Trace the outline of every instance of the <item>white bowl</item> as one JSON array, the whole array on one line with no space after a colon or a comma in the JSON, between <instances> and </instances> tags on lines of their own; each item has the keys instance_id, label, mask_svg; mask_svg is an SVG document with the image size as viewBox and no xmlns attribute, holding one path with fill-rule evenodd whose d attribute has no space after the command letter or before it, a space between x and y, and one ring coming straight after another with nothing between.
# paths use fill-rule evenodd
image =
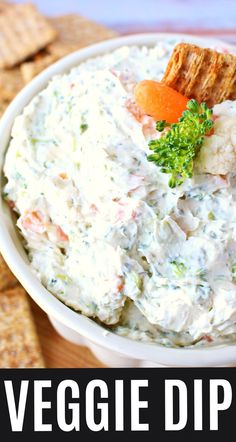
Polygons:
<instances>
[{"instance_id":1,"label":"white bowl","mask_svg":"<svg viewBox=\"0 0 236 442\"><path fill-rule=\"evenodd\" d=\"M31 270L28 259L18 235L9 208L0 200L0 250L12 271L34 300L48 315L53 325L61 335L75 343L88 346L102 362L110 366L126 366L130 367L157 366L228 366L236 364L236 344L211 348L185 349L177 349L167 348L154 344L149 344L130 340L107 331L92 320L70 309L44 288ZM64 58L47 69L38 76L20 92L10 105L0 121L0 170L2 170L4 155L8 145L12 126L15 118L36 94L45 87L53 75L65 72L87 59L113 50L123 45L144 45L151 46L167 36L193 42L202 46L217 46L222 45L235 53L235 48L215 40L203 39L180 34L140 34L109 40L80 50Z\"/></svg>"}]
</instances>

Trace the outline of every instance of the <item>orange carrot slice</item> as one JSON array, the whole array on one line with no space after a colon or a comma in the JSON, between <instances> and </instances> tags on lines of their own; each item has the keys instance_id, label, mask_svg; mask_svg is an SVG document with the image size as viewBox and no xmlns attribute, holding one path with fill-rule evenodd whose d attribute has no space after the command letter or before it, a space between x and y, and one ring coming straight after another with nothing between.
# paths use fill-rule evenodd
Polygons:
<instances>
[{"instance_id":1,"label":"orange carrot slice","mask_svg":"<svg viewBox=\"0 0 236 442\"><path fill-rule=\"evenodd\" d=\"M56 230L57 234L59 240L64 241L68 241L69 239L68 235L66 234L60 226L56 226Z\"/></svg>"},{"instance_id":2,"label":"orange carrot slice","mask_svg":"<svg viewBox=\"0 0 236 442\"><path fill-rule=\"evenodd\" d=\"M170 123L175 123L182 114L182 113L186 108L187 102L190 100L181 94L163 83L158 82L153 80L144 80L137 84L134 90L135 97L135 101L138 107L146 114L152 116L156 120L165 120Z\"/></svg>"},{"instance_id":3,"label":"orange carrot slice","mask_svg":"<svg viewBox=\"0 0 236 442\"><path fill-rule=\"evenodd\" d=\"M42 233L44 233L46 229L42 213L41 212L37 210L32 210L34 211L30 211L23 216L21 222L25 230L28 230L34 233L44 234Z\"/></svg>"}]
</instances>

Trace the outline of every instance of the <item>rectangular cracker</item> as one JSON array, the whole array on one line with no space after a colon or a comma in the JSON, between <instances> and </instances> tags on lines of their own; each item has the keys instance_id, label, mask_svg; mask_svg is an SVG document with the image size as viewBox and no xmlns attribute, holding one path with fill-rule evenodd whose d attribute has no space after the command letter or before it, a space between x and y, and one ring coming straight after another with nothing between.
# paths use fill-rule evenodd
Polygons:
<instances>
[{"instance_id":1,"label":"rectangular cracker","mask_svg":"<svg viewBox=\"0 0 236 442\"><path fill-rule=\"evenodd\" d=\"M30 81L43 70L50 66L51 64L55 62L58 58L52 54L47 53L42 55L42 57L35 57L35 59L27 62L22 63L20 67L21 75L24 84L26 84Z\"/></svg>"},{"instance_id":2,"label":"rectangular cracker","mask_svg":"<svg viewBox=\"0 0 236 442\"><path fill-rule=\"evenodd\" d=\"M20 68L16 67L8 70L0 70L0 101L4 101L9 103L21 89L24 85Z\"/></svg>"},{"instance_id":3,"label":"rectangular cracker","mask_svg":"<svg viewBox=\"0 0 236 442\"><path fill-rule=\"evenodd\" d=\"M166 84L189 98L195 98L199 103L205 101L210 107L227 99L236 100L236 56L226 53L219 53L213 50L206 48L201 48L193 44L181 43L175 47L167 67L162 81Z\"/></svg>"},{"instance_id":4,"label":"rectangular cracker","mask_svg":"<svg viewBox=\"0 0 236 442\"><path fill-rule=\"evenodd\" d=\"M28 83L32 78L38 74L44 69L62 57L87 45L106 39L117 36L115 32L88 20L76 14L70 15L60 16L50 19L50 22L57 32L57 39L47 47L44 52L34 56L32 60L22 63L20 67L22 76L24 83Z\"/></svg>"},{"instance_id":5,"label":"rectangular cracker","mask_svg":"<svg viewBox=\"0 0 236 442\"><path fill-rule=\"evenodd\" d=\"M88 45L107 39L115 37L117 35L115 31L108 29L101 25L87 19L77 14L67 14L69 15L60 16L50 19L50 22L56 30L58 34L57 39L53 43L49 45L48 49L49 53L53 54L60 58L70 53Z\"/></svg>"},{"instance_id":6,"label":"rectangular cracker","mask_svg":"<svg viewBox=\"0 0 236 442\"><path fill-rule=\"evenodd\" d=\"M56 38L56 32L52 26L39 12L33 4L17 4L2 10L0 14L0 69L12 67L24 60L49 44Z\"/></svg>"},{"instance_id":7,"label":"rectangular cracker","mask_svg":"<svg viewBox=\"0 0 236 442\"><path fill-rule=\"evenodd\" d=\"M41 368L45 367L38 339L31 313L26 293L22 287L18 286L13 289L0 293L0 368Z\"/></svg>"},{"instance_id":8,"label":"rectangular cracker","mask_svg":"<svg viewBox=\"0 0 236 442\"><path fill-rule=\"evenodd\" d=\"M13 6L12 4L6 1L0 1L0 14L10 7Z\"/></svg>"}]
</instances>

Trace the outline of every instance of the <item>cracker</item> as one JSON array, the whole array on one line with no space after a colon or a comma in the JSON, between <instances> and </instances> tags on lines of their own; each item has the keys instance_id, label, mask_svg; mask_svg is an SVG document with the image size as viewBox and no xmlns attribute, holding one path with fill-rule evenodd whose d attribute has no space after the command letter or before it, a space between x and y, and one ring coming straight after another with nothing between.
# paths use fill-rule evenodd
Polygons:
<instances>
[{"instance_id":1,"label":"cracker","mask_svg":"<svg viewBox=\"0 0 236 442\"><path fill-rule=\"evenodd\" d=\"M23 288L17 286L16 288L0 293L0 368L42 368L45 366L35 328L26 294Z\"/></svg>"},{"instance_id":2,"label":"cracker","mask_svg":"<svg viewBox=\"0 0 236 442\"><path fill-rule=\"evenodd\" d=\"M175 47L166 69L164 76L162 80L164 83L190 98L195 98L199 103L205 101L211 107L227 99L236 100L236 56L226 53L219 53L213 50L206 48L201 48L193 44L181 43Z\"/></svg>"},{"instance_id":3,"label":"cracker","mask_svg":"<svg viewBox=\"0 0 236 442\"><path fill-rule=\"evenodd\" d=\"M24 85L20 68L18 67L17 67L10 70L1 70L0 73L0 99L1 101L10 102L21 89Z\"/></svg>"},{"instance_id":4,"label":"cracker","mask_svg":"<svg viewBox=\"0 0 236 442\"><path fill-rule=\"evenodd\" d=\"M24 60L49 44L56 38L56 32L50 24L38 11L34 5L30 4L17 4L3 10L0 14L0 68L12 67Z\"/></svg>"},{"instance_id":5,"label":"cracker","mask_svg":"<svg viewBox=\"0 0 236 442\"><path fill-rule=\"evenodd\" d=\"M12 6L12 4L5 1L0 1L0 14L5 11L7 11L5 10Z\"/></svg>"},{"instance_id":6,"label":"cracker","mask_svg":"<svg viewBox=\"0 0 236 442\"><path fill-rule=\"evenodd\" d=\"M70 14L50 19L50 22L57 31L58 35L57 39L51 44L49 45L48 50L51 54L54 54L58 59L85 46L107 39L114 37L117 35L114 31L108 29L92 21L86 19L77 14Z\"/></svg>"},{"instance_id":7,"label":"cracker","mask_svg":"<svg viewBox=\"0 0 236 442\"><path fill-rule=\"evenodd\" d=\"M33 78L50 65L62 57L82 47L105 39L114 37L116 34L114 31L107 29L78 15L75 14L71 15L66 15L50 19L51 23L56 30L58 35L56 40L51 44L42 52L36 55L29 61L23 62L20 68L24 83L28 83Z\"/></svg>"},{"instance_id":8,"label":"cracker","mask_svg":"<svg viewBox=\"0 0 236 442\"><path fill-rule=\"evenodd\" d=\"M0 119L10 102L20 90L24 85L20 68L17 67L10 70L0 70Z\"/></svg>"},{"instance_id":9,"label":"cracker","mask_svg":"<svg viewBox=\"0 0 236 442\"><path fill-rule=\"evenodd\" d=\"M58 59L57 58L57 57L52 54L44 54L46 55L42 55L42 57L38 58L36 56L35 60L34 60L27 62L22 63L20 67L21 73L22 78L24 83L26 84L30 81L43 70L45 69Z\"/></svg>"},{"instance_id":10,"label":"cracker","mask_svg":"<svg viewBox=\"0 0 236 442\"><path fill-rule=\"evenodd\" d=\"M11 272L4 260L2 256L0 254L0 291L4 291L4 290L12 288L16 286L17 284L17 280Z\"/></svg>"}]
</instances>

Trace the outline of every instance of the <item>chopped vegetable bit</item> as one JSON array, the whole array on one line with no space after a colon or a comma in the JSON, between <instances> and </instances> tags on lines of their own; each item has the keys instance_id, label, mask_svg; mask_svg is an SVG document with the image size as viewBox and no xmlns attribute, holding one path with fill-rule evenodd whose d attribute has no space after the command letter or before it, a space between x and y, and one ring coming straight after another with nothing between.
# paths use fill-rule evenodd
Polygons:
<instances>
[{"instance_id":1,"label":"chopped vegetable bit","mask_svg":"<svg viewBox=\"0 0 236 442\"><path fill-rule=\"evenodd\" d=\"M135 284L136 286L139 290L142 290L143 286L143 281L141 277L136 272L132 272L132 276Z\"/></svg>"},{"instance_id":2,"label":"chopped vegetable bit","mask_svg":"<svg viewBox=\"0 0 236 442\"><path fill-rule=\"evenodd\" d=\"M187 270L185 265L181 262L178 262L174 260L174 261L171 262L172 266L173 264L173 270L176 277L183 277L186 271Z\"/></svg>"},{"instance_id":3,"label":"chopped vegetable bit","mask_svg":"<svg viewBox=\"0 0 236 442\"><path fill-rule=\"evenodd\" d=\"M208 215L208 219L211 220L215 220L215 216L213 212L209 212Z\"/></svg>"},{"instance_id":4,"label":"chopped vegetable bit","mask_svg":"<svg viewBox=\"0 0 236 442\"><path fill-rule=\"evenodd\" d=\"M207 272L207 270L203 268L199 269L196 273L196 276L203 280L204 281L206 280Z\"/></svg>"},{"instance_id":5,"label":"chopped vegetable bit","mask_svg":"<svg viewBox=\"0 0 236 442\"><path fill-rule=\"evenodd\" d=\"M39 210L32 210L34 211L30 211L23 216L21 218L21 223L24 229L34 233L43 234L46 230L46 228L43 215Z\"/></svg>"},{"instance_id":6,"label":"chopped vegetable bit","mask_svg":"<svg viewBox=\"0 0 236 442\"><path fill-rule=\"evenodd\" d=\"M69 239L68 235L64 232L60 226L56 226L56 232L59 240L65 242L63 241L68 241Z\"/></svg>"},{"instance_id":7,"label":"chopped vegetable bit","mask_svg":"<svg viewBox=\"0 0 236 442\"><path fill-rule=\"evenodd\" d=\"M165 128L169 126L169 123L166 122L166 120L160 120L156 122L156 127L157 131L162 132Z\"/></svg>"},{"instance_id":8,"label":"chopped vegetable bit","mask_svg":"<svg viewBox=\"0 0 236 442\"><path fill-rule=\"evenodd\" d=\"M34 146L38 143L50 143L54 141L51 139L44 139L34 138L30 138L30 141L33 146Z\"/></svg>"},{"instance_id":9,"label":"chopped vegetable bit","mask_svg":"<svg viewBox=\"0 0 236 442\"><path fill-rule=\"evenodd\" d=\"M202 340L206 340L207 342L212 343L213 342L213 338L209 335L204 335L202 338Z\"/></svg>"},{"instance_id":10,"label":"chopped vegetable bit","mask_svg":"<svg viewBox=\"0 0 236 442\"><path fill-rule=\"evenodd\" d=\"M83 122L80 126L80 131L82 135L88 128L88 124L84 123Z\"/></svg>"},{"instance_id":11,"label":"chopped vegetable bit","mask_svg":"<svg viewBox=\"0 0 236 442\"><path fill-rule=\"evenodd\" d=\"M64 180L68 179L68 175L64 172L60 172L62 173L59 173L59 177L63 180Z\"/></svg>"},{"instance_id":12,"label":"chopped vegetable bit","mask_svg":"<svg viewBox=\"0 0 236 442\"><path fill-rule=\"evenodd\" d=\"M30 140L32 145L34 145L39 142L39 139L35 138L31 138Z\"/></svg>"},{"instance_id":13,"label":"chopped vegetable bit","mask_svg":"<svg viewBox=\"0 0 236 442\"><path fill-rule=\"evenodd\" d=\"M68 281L68 276L64 274L58 274L57 273L56 278L61 280L67 283Z\"/></svg>"},{"instance_id":14,"label":"chopped vegetable bit","mask_svg":"<svg viewBox=\"0 0 236 442\"><path fill-rule=\"evenodd\" d=\"M232 273L236 273L236 264L235 262L232 266L232 270L231 268L232 272Z\"/></svg>"},{"instance_id":15,"label":"chopped vegetable bit","mask_svg":"<svg viewBox=\"0 0 236 442\"><path fill-rule=\"evenodd\" d=\"M183 112L177 123L170 125L164 121L158 121L156 127L158 131L163 131L164 127L170 126L169 130L163 133L161 138L149 141L149 148L155 152L147 157L148 160L154 162L157 166L161 167L161 172L172 174L168 184L172 188L183 183L186 178L191 178L193 173L193 161L202 146L205 135L209 134L213 127L212 112L205 103L198 104L196 100L192 99L187 103L187 110Z\"/></svg>"},{"instance_id":16,"label":"chopped vegetable bit","mask_svg":"<svg viewBox=\"0 0 236 442\"><path fill-rule=\"evenodd\" d=\"M122 277L118 277L117 290L118 294L119 293L123 292L124 288L124 278Z\"/></svg>"}]
</instances>

